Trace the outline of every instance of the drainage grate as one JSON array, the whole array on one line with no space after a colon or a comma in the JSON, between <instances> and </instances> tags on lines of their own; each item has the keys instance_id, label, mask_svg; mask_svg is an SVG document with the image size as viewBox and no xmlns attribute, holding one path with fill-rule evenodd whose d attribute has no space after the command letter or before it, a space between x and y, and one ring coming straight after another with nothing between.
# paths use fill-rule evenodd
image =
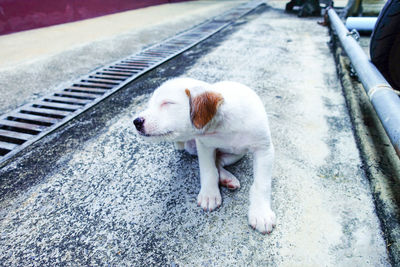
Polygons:
<instances>
[{"instance_id":1,"label":"drainage grate","mask_svg":"<svg viewBox=\"0 0 400 267\"><path fill-rule=\"evenodd\" d=\"M243 16L263 3L259 1L254 1L239 6L229 11L191 29L150 47L134 55L102 68L96 70L70 85L39 100L21 107L0 117L0 165L17 153L78 115L112 94L143 74L185 51L229 25L235 20Z\"/></svg>"}]
</instances>

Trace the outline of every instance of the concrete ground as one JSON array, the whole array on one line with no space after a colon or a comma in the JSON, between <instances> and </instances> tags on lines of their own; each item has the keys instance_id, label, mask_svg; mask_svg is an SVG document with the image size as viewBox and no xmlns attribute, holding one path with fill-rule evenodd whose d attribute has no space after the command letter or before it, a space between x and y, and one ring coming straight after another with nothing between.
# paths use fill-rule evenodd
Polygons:
<instances>
[{"instance_id":1,"label":"concrete ground","mask_svg":"<svg viewBox=\"0 0 400 267\"><path fill-rule=\"evenodd\" d=\"M142 77L126 88L29 148L11 164L1 169L0 200L0 264L6 266L45 265L190 266L391 266L385 240L375 208L373 196L353 133L351 121L336 71L334 59L328 46L329 36L327 28L318 26L316 18L301 18L283 12L284 2L268 2L269 6L264 6L197 46ZM167 79L182 76L189 76L207 81L234 80L251 86L260 96L270 117L272 135L276 150L276 160L273 178L273 207L276 211L278 223L271 235L262 235L252 230L247 224L248 193L252 180L252 158L250 154L228 169L241 180L241 188L235 192L222 188L223 206L213 213L204 213L195 203L199 187L198 159L173 149L170 143L152 144L144 143L136 136L132 123L133 115L144 107L154 88ZM32 76L41 75L38 88L45 88L60 81L76 78L80 64L86 65L86 60L78 60L72 56L92 51L90 43L87 49L62 52L35 62L12 67L8 71L9 75L28 66L40 66ZM119 38L112 38L97 42L99 49L104 44L117 54ZM59 66L59 76L44 85L49 66ZM152 40L158 40L163 25L159 25ZM4 111L22 103L14 100ZM33 98L32 90L23 101ZM104 64L104 57L93 64ZM44 94L38 89L36 94Z\"/></svg>"}]
</instances>

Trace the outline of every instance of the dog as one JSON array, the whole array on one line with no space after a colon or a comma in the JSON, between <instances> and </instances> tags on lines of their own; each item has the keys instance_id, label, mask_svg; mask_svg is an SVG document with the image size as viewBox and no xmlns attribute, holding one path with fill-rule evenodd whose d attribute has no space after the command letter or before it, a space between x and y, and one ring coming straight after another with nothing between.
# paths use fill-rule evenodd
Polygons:
<instances>
[{"instance_id":1,"label":"dog","mask_svg":"<svg viewBox=\"0 0 400 267\"><path fill-rule=\"evenodd\" d=\"M236 162L249 152L253 154L254 161L253 165L254 181L250 188L248 220L250 225L263 234L271 232L276 223L276 217L271 207L271 179L274 157L274 149L268 124L268 118L261 100L253 90L243 84L227 81L211 84L191 78L175 78L164 83L155 90L148 103L148 107L135 118L133 122L139 135L148 140L155 141L172 141L177 149L185 150L191 154L198 156L199 163L201 188L197 198L197 204L206 211L213 211L221 205L222 200L219 188L219 184L230 189L236 189L240 187L240 182L235 176L223 167Z\"/></svg>"}]
</instances>

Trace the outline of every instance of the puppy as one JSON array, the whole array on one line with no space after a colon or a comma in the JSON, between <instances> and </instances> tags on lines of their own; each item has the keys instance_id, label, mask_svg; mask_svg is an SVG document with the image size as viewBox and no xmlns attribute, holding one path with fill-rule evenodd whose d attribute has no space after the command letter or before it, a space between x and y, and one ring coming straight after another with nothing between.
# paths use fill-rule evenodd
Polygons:
<instances>
[{"instance_id":1,"label":"puppy","mask_svg":"<svg viewBox=\"0 0 400 267\"><path fill-rule=\"evenodd\" d=\"M253 165L254 181L250 189L250 203L248 217L250 225L262 233L270 233L275 225L275 214L271 208L271 178L274 156L274 150L271 139L267 116L262 102L255 92L246 86L235 82L224 81L212 84L189 78L177 78L166 82L154 91L147 108L134 119L134 124L139 134L148 140L161 141L173 141L177 149L186 149L189 153L198 155L200 170L200 178L201 188L197 198L197 203L205 210L211 211L219 207L222 201L219 188L219 184L230 189L240 188L239 180L223 167L236 162L249 152L253 153L254 161Z\"/></svg>"}]
</instances>

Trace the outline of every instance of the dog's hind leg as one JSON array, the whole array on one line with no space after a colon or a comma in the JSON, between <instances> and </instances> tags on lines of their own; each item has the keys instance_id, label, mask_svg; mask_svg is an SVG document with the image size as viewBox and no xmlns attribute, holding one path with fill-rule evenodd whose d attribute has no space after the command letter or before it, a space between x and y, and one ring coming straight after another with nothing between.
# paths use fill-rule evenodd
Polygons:
<instances>
[{"instance_id":1,"label":"dog's hind leg","mask_svg":"<svg viewBox=\"0 0 400 267\"><path fill-rule=\"evenodd\" d=\"M190 154L196 156L197 154L197 152L196 143L194 139L184 142L178 142L180 141L174 142L174 146L176 150L184 150Z\"/></svg>"},{"instance_id":2,"label":"dog's hind leg","mask_svg":"<svg viewBox=\"0 0 400 267\"><path fill-rule=\"evenodd\" d=\"M174 142L174 146L176 150L184 150L185 148L185 143L183 142Z\"/></svg>"},{"instance_id":3,"label":"dog's hind leg","mask_svg":"<svg viewBox=\"0 0 400 267\"><path fill-rule=\"evenodd\" d=\"M196 143L195 139L187 141L184 144L184 149L191 155L192 155L196 156L197 154L197 150Z\"/></svg>"},{"instance_id":4,"label":"dog's hind leg","mask_svg":"<svg viewBox=\"0 0 400 267\"><path fill-rule=\"evenodd\" d=\"M224 168L224 166L230 165L236 162L242 158L244 154L238 154L223 153L219 151L217 153L216 164L218 169L219 175L219 183L223 186L227 187L227 188L232 190L240 188L240 183L238 179L231 173Z\"/></svg>"}]
</instances>

